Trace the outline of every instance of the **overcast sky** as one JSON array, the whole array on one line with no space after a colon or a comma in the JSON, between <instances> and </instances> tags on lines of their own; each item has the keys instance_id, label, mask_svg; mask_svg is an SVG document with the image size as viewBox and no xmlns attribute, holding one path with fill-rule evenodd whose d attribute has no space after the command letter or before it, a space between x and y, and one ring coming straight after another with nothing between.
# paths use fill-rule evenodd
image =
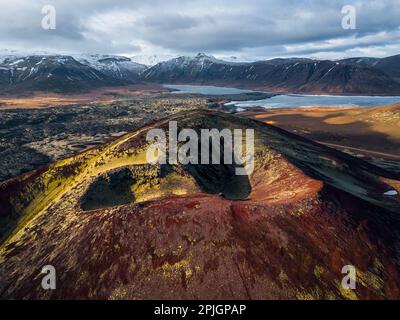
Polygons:
<instances>
[{"instance_id":1,"label":"overcast sky","mask_svg":"<svg viewBox=\"0 0 400 320\"><path fill-rule=\"evenodd\" d=\"M1 50L46 51L62 53L76 53L81 52L92 53L122 54L130 56L155 54L167 56L188 55L203 52L220 57L236 56L241 60L256 60L276 57L303 56L322 58L337 58L355 56L387 56L400 53L400 0L364 0L360 1L344 0L190 0L112 0L0 0L0 46ZM57 30L44 30L41 26L42 15L41 10L46 3L56 7ZM341 25L342 14L341 10L344 5L355 5L357 15L356 30L344 30Z\"/></svg>"}]
</instances>

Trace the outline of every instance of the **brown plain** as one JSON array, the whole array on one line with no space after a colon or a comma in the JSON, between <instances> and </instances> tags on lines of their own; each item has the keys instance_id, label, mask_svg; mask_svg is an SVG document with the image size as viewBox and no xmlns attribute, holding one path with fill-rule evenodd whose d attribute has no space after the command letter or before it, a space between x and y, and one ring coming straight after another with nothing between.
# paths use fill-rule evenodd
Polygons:
<instances>
[{"instance_id":1,"label":"brown plain","mask_svg":"<svg viewBox=\"0 0 400 320\"><path fill-rule=\"evenodd\" d=\"M262 111L258 108L254 111L248 110L239 114L267 123L275 125L289 131L339 149L349 149L350 153L355 153L368 154L375 157L377 156L394 160L400 159L400 104L383 107L356 108L320 107L312 107L269 110Z\"/></svg>"}]
</instances>

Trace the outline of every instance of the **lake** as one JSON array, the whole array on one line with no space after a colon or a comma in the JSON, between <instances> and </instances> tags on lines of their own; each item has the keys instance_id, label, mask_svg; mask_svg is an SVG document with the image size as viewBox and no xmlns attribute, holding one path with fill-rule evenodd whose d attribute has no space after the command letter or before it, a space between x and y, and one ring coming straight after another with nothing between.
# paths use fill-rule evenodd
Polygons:
<instances>
[{"instance_id":1,"label":"lake","mask_svg":"<svg viewBox=\"0 0 400 320\"><path fill-rule=\"evenodd\" d=\"M311 95L288 94L284 95L277 95L270 98L259 100L237 101L232 101L226 105L234 105L238 107L249 107L260 106L266 108L292 108L310 106L323 106L346 107L363 107L382 106L396 103L400 103L400 96L344 96L322 95ZM234 88L212 86L192 85L164 85L164 86L178 91L173 93L188 93L210 95L215 95L238 94L244 93L257 92L252 90L246 90Z\"/></svg>"},{"instance_id":2,"label":"lake","mask_svg":"<svg viewBox=\"0 0 400 320\"><path fill-rule=\"evenodd\" d=\"M260 106L268 109L273 108L291 108L311 106L323 106L346 107L364 107L383 106L396 103L400 103L400 97L380 96L341 96L319 95L279 95L267 99L248 101L232 101L226 105L234 105L238 107L249 107Z\"/></svg>"},{"instance_id":3,"label":"lake","mask_svg":"<svg viewBox=\"0 0 400 320\"><path fill-rule=\"evenodd\" d=\"M255 92L257 91L233 88L227 87L223 87L203 85L172 85L166 84L162 86L178 91L174 91L173 93L180 94L192 94L215 95L222 95L237 94Z\"/></svg>"}]
</instances>

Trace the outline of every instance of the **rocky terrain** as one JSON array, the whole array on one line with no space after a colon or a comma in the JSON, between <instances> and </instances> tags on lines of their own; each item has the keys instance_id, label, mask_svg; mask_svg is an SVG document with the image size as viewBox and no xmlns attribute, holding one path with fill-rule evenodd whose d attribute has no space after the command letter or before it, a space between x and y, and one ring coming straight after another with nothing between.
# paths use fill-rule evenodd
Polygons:
<instances>
[{"instance_id":1,"label":"rocky terrain","mask_svg":"<svg viewBox=\"0 0 400 320\"><path fill-rule=\"evenodd\" d=\"M16 109L0 110L0 181L8 179L46 164L78 153L83 150L105 142L114 137L133 130L147 122L179 111L209 106L205 97L174 97L148 94L150 95L131 95L128 100L119 99L115 102L109 102L105 103L95 102L79 105L51 107L39 109Z\"/></svg>"},{"instance_id":2,"label":"rocky terrain","mask_svg":"<svg viewBox=\"0 0 400 320\"><path fill-rule=\"evenodd\" d=\"M125 90L124 87L101 91L97 94L83 95L58 95L53 97L49 95L38 96L22 99L4 99L4 107L0 106L0 181L14 177L22 173L35 169L40 166L78 153L86 149L105 142L112 138L130 131L148 122L176 112L198 108L210 108L218 110L231 111L234 107L224 106L224 103L233 100L237 101L253 99L263 99L271 96L271 94L254 92L226 95L170 94L163 89L144 86L129 86L130 90Z\"/></svg>"},{"instance_id":3,"label":"rocky terrain","mask_svg":"<svg viewBox=\"0 0 400 320\"><path fill-rule=\"evenodd\" d=\"M399 181L393 180L388 172L361 160L267 124L230 114L204 110L182 112L144 126L105 144L0 184L0 222L2 243L0 251L0 298L34 299L325 299L400 299L399 214L400 210ZM168 121L177 121L179 129L192 128L197 132L204 128L255 129L255 170L244 176L235 176L230 165L148 165L145 155L147 149L146 134L152 128L168 129ZM57 290L42 290L40 268L51 264L57 269ZM341 287L342 266L352 264L357 269L357 286L354 291Z\"/></svg>"}]
</instances>

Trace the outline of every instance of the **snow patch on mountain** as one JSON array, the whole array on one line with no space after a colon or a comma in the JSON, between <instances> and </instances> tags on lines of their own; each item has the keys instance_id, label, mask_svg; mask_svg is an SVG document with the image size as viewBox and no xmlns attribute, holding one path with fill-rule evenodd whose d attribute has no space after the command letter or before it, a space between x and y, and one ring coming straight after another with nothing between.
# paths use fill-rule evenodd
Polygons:
<instances>
[{"instance_id":1,"label":"snow patch on mountain","mask_svg":"<svg viewBox=\"0 0 400 320\"><path fill-rule=\"evenodd\" d=\"M169 60L174 58L177 56L171 55L161 55L154 54L150 55L137 55L129 56L131 59L137 63L142 64L148 66L153 66L161 62Z\"/></svg>"}]
</instances>

